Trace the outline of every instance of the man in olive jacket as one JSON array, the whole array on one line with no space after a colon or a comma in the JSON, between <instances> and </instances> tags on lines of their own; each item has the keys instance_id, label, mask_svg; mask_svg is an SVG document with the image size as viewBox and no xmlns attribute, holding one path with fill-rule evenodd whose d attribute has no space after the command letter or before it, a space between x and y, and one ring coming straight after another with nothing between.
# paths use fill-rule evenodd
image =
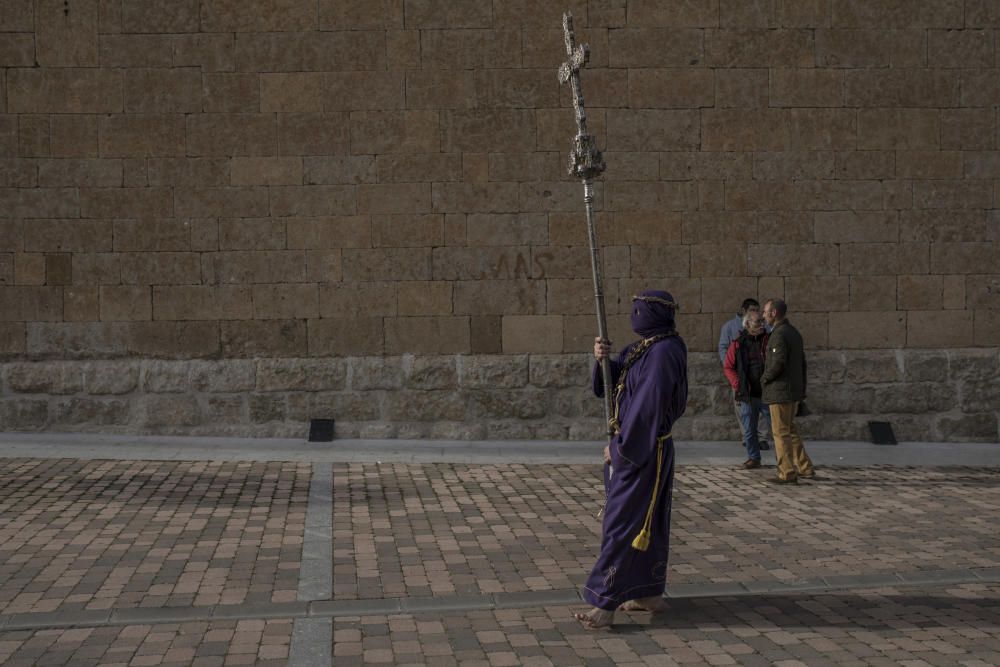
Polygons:
<instances>
[{"instance_id":1,"label":"man in olive jacket","mask_svg":"<svg viewBox=\"0 0 1000 667\"><path fill-rule=\"evenodd\" d=\"M806 380L806 366L802 335L786 318L787 306L782 299L772 299L766 303L763 312L764 318L773 328L769 338L762 377L762 401L769 406L778 468L778 476L769 480L776 483L798 483L798 478L815 479L814 467L806 452L794 421L799 403L805 398Z\"/></svg>"}]
</instances>

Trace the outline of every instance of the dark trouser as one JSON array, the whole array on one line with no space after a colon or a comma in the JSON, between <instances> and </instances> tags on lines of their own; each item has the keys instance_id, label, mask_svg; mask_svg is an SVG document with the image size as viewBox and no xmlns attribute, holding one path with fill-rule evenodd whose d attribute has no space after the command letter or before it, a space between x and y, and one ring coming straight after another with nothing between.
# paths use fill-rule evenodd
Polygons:
<instances>
[{"instance_id":1,"label":"dark trouser","mask_svg":"<svg viewBox=\"0 0 1000 667\"><path fill-rule=\"evenodd\" d=\"M761 459L758 430L761 426L764 432L769 431L771 422L768 407L762 403L761 398L750 398L747 402L737 401L737 407L740 418L744 444L748 459L757 461Z\"/></svg>"}]
</instances>

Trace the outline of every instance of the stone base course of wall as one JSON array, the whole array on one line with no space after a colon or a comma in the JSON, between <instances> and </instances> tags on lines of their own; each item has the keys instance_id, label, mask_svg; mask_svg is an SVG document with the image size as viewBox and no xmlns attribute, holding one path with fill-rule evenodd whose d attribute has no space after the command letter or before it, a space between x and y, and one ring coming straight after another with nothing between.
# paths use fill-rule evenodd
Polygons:
<instances>
[{"instance_id":1,"label":"stone base course of wall","mask_svg":"<svg viewBox=\"0 0 1000 667\"><path fill-rule=\"evenodd\" d=\"M590 359L585 355L485 355L405 356L390 357L230 360L99 360L52 362L12 362L1 364L0 431L58 431L270 437L306 437L310 418L336 418L338 437L382 438L599 440L602 433L602 402L589 393ZM942 350L824 351L809 355L809 405L813 414L799 422L806 438L836 440L866 440L868 420L890 421L900 441L998 441L1000 352L995 349ZM673 431L680 440L738 440L738 430L717 357L709 352L690 354L690 397L688 410Z\"/></svg>"}]
</instances>

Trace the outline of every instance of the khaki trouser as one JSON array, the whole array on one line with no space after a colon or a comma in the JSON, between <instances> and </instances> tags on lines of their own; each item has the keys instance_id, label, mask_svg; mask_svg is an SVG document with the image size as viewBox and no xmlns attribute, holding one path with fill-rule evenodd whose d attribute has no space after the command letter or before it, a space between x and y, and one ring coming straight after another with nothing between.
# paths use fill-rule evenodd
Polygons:
<instances>
[{"instance_id":1,"label":"khaki trouser","mask_svg":"<svg viewBox=\"0 0 1000 667\"><path fill-rule=\"evenodd\" d=\"M788 403L774 404L769 405L778 471L778 477L784 480L789 479L795 479L800 475L810 475L814 473L813 465L805 450L794 421L798 405L797 401Z\"/></svg>"}]
</instances>

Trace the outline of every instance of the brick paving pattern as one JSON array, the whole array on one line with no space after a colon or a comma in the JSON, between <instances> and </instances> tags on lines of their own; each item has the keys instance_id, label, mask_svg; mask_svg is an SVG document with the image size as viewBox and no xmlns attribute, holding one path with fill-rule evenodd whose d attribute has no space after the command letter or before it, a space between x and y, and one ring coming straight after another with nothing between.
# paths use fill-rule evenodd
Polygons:
<instances>
[{"instance_id":1,"label":"brick paving pattern","mask_svg":"<svg viewBox=\"0 0 1000 667\"><path fill-rule=\"evenodd\" d=\"M718 466L679 467L676 482L669 583L789 582L808 577L1000 566L1000 492L996 470L984 468L828 468L821 471L823 479L793 487L776 487L763 481L774 469L750 471ZM603 495L595 466L336 464L334 468L334 595L337 599L505 592L570 588L581 585L594 560L600 537L600 521L595 517Z\"/></svg>"},{"instance_id":2,"label":"brick paving pattern","mask_svg":"<svg viewBox=\"0 0 1000 667\"><path fill-rule=\"evenodd\" d=\"M384 664L405 665L463 665L467 667L497 667L505 665L545 666L632 667L656 665L750 665L790 667L825 665L957 665L978 666L995 665L1000 657L1000 586L979 584L929 589L882 589L830 595L796 595L672 600L667 615L619 614L613 630L585 631L566 607L486 611L444 615L438 618L405 615L334 618L334 660L337 667Z\"/></svg>"},{"instance_id":3,"label":"brick paving pattern","mask_svg":"<svg viewBox=\"0 0 1000 667\"><path fill-rule=\"evenodd\" d=\"M133 667L160 665L164 666L209 667L234 665L281 666L286 664L293 622L286 620L241 620L208 623L202 622L156 625L113 626L89 629L25 631L0 633L0 663L7 667L29 667L35 665L70 665L77 667L91 665Z\"/></svg>"},{"instance_id":4,"label":"brick paving pattern","mask_svg":"<svg viewBox=\"0 0 1000 667\"><path fill-rule=\"evenodd\" d=\"M0 459L0 609L4 614L132 607L180 607L251 602L285 602L295 600L310 472L309 464L270 463L96 461Z\"/></svg>"},{"instance_id":5,"label":"brick paving pattern","mask_svg":"<svg viewBox=\"0 0 1000 667\"><path fill-rule=\"evenodd\" d=\"M668 615L620 614L612 631L587 632L571 616L580 606L487 607L474 599L459 612L441 608L407 614L329 610L309 617L332 628L332 640L323 640L337 667L364 665L587 665L907 665L991 665L1000 663L1000 584L991 578L977 583L853 583L850 591L774 591L779 586L817 577L934 573L1000 567L1000 470L983 467L826 467L817 482L779 488L764 482L773 469L747 472L734 467L689 465L678 468L670 578L671 584L755 583L768 590L755 594L672 598ZM0 624L0 665L283 665L289 658L301 613L277 605L297 598L311 469L310 463L147 462L10 459L0 463ZM332 464L334 603L355 599L435 597L445 605L463 595L573 589L579 585L597 553L600 525L595 515L603 496L596 465L351 464ZM169 607L201 613L199 620L111 618L73 622L94 627L46 627L81 610L127 609ZM54 616L13 616L25 612L55 612Z\"/></svg>"}]
</instances>

